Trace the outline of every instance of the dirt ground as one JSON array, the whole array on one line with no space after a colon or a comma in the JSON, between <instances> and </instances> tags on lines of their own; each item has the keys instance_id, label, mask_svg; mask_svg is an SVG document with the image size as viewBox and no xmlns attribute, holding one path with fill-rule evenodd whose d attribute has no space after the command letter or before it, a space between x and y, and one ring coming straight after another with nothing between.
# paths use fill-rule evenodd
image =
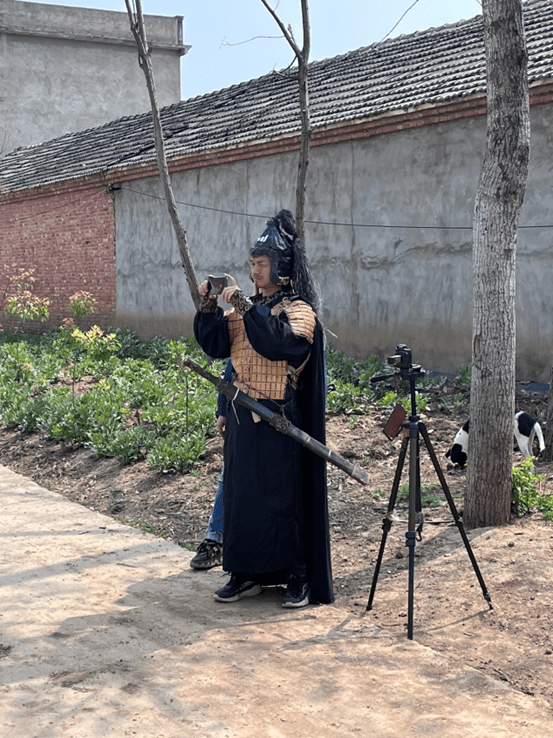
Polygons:
<instances>
[{"instance_id":1,"label":"dirt ground","mask_svg":"<svg viewBox=\"0 0 553 738\"><path fill-rule=\"evenodd\" d=\"M423 488L440 501L438 506L425 508L425 525L415 549L414 631L415 641L545 704L553 707L553 630L552 585L553 525L544 521L539 513L515 520L508 526L467 531L473 553L493 602L493 610L489 608L463 541L442 492L427 451L423 448L421 452L421 475ZM89 450L65 448L37 434L28 436L4 429L0 434L0 463L43 486L95 511L193 549L203 538L222 462L221 439L211 439L201 461L188 474L162 474L148 470L147 461L124 467L115 459L94 460ZM364 487L335 467L329 466L329 500L333 569L337 606L359 616L365 611L382 535L382 524L397 463L400 441L391 442L381 431L391 412L373 406L365 416L327 416L328 445L368 471L370 484ZM407 590L408 557L405 542L407 502L398 501L397 517L388 536L372 609L363 615L366 626L373 624L393 636L405 634L408 613ZM444 455L465 418L444 413L436 400L422 416L458 509L462 509L466 472L451 467ZM544 422L546 411L546 397L519 394L516 406ZM536 472L546 475L545 490L553 493L553 466L536 460ZM401 483L408 482L407 461ZM515 464L523 458L515 452Z\"/></svg>"}]
</instances>

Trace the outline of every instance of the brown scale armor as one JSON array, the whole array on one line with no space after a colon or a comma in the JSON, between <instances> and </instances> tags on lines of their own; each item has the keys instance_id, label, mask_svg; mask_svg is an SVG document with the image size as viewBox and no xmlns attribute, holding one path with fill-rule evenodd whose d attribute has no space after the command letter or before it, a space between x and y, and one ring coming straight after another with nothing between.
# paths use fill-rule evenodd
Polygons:
<instances>
[{"instance_id":1,"label":"brown scale armor","mask_svg":"<svg viewBox=\"0 0 553 738\"><path fill-rule=\"evenodd\" d=\"M262 356L253 349L245 331L242 315L235 308L227 312L231 350L231 359L237 378L234 383L243 391L255 399L270 399L281 400L285 398L286 386L289 379L293 384L304 365L296 369L288 365L286 361L272 361ZM284 299L271 309L272 314L279 315L284 311L288 316L291 327L294 333L305 338L311 343L313 342L316 319L315 313L308 304L300 300L291 301Z\"/></svg>"}]
</instances>

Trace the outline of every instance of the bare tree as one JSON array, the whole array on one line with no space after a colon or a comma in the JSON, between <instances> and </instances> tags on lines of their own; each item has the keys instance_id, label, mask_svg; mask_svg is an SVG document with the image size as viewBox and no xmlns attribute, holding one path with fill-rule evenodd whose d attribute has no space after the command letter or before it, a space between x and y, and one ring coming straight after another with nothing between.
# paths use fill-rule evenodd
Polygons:
<instances>
[{"instance_id":1,"label":"bare tree","mask_svg":"<svg viewBox=\"0 0 553 738\"><path fill-rule=\"evenodd\" d=\"M510 517L515 380L515 306L517 229L527 181L530 137L527 55L521 0L483 0L484 33L487 75L487 144L476 196L473 237L473 324L472 347L471 410L465 520L468 527L506 524Z\"/></svg>"},{"instance_id":2,"label":"bare tree","mask_svg":"<svg viewBox=\"0 0 553 738\"><path fill-rule=\"evenodd\" d=\"M308 0L301 0L303 37L303 45L301 50L296 42L291 25L287 28L266 0L261 0L264 5L275 20L289 44L294 52L298 65L298 78L301 128L300 149L296 189L296 209L295 213L297 228L303 243L305 243L305 229L304 225L305 211L306 179L309 160L309 154L311 135L308 83L308 64L311 44Z\"/></svg>"},{"instance_id":3,"label":"bare tree","mask_svg":"<svg viewBox=\"0 0 553 738\"><path fill-rule=\"evenodd\" d=\"M151 104L155 144L158 166L168 209L176 236L181 259L194 305L198 310L199 304L198 281L189 250L186 231L179 217L170 178L165 149L161 119L156 94L155 83L150 50L147 40L145 27L141 4L141 0L125 0L127 10L133 35L137 44L140 67L144 73Z\"/></svg>"},{"instance_id":4,"label":"bare tree","mask_svg":"<svg viewBox=\"0 0 553 738\"><path fill-rule=\"evenodd\" d=\"M548 394L548 399L545 434L544 438L545 448L542 458L547 461L553 461L553 365L550 369L550 382Z\"/></svg>"}]
</instances>

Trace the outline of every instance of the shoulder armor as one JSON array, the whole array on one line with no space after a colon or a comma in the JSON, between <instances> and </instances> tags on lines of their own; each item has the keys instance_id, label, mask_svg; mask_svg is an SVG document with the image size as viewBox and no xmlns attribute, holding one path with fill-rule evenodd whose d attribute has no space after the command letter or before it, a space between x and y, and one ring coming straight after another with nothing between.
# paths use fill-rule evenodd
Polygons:
<instances>
[{"instance_id":1,"label":"shoulder armor","mask_svg":"<svg viewBox=\"0 0 553 738\"><path fill-rule=\"evenodd\" d=\"M277 315L284 311L287 315L293 332L297 335L306 338L311 343L313 343L316 323L316 315L310 305L301 299L292 300L284 299L272 309L273 314Z\"/></svg>"}]
</instances>

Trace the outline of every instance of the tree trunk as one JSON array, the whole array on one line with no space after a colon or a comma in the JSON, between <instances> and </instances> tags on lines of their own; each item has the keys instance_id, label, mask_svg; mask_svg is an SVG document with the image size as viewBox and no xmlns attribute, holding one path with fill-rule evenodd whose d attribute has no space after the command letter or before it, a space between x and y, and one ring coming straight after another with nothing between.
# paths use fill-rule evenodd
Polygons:
<instances>
[{"instance_id":1,"label":"tree trunk","mask_svg":"<svg viewBox=\"0 0 553 738\"><path fill-rule=\"evenodd\" d=\"M303 36L303 47L301 53L298 57L298 76L301 129L301 134L296 191L296 222L302 244L305 244L305 211L306 183L311 136L311 130L308 85L308 64L310 49L310 29L307 0L302 0Z\"/></svg>"},{"instance_id":2,"label":"tree trunk","mask_svg":"<svg viewBox=\"0 0 553 738\"><path fill-rule=\"evenodd\" d=\"M308 65L310 50L310 28L308 4L308 0L301 0L303 36L303 46L301 50L295 41L291 28L287 29L282 21L266 0L261 0L264 5L275 20L295 54L298 65L298 80L301 128L300 147L296 188L296 210L295 215L297 231L305 248L305 211L306 181L309 159L309 153L311 137L311 130L308 85Z\"/></svg>"},{"instance_id":3,"label":"tree trunk","mask_svg":"<svg viewBox=\"0 0 553 738\"><path fill-rule=\"evenodd\" d=\"M548 394L548 401L547 410L546 425L544 437L545 449L542 459L549 462L553 460L553 365L550 371L550 382Z\"/></svg>"},{"instance_id":4,"label":"tree trunk","mask_svg":"<svg viewBox=\"0 0 553 738\"><path fill-rule=\"evenodd\" d=\"M487 145L475 201L473 244L473 312L471 406L467 483L464 519L468 527L506 524L510 518L515 377L515 308L517 228L525 190L528 168L530 135L526 45L520 0L483 0L483 10L487 73Z\"/></svg>"},{"instance_id":5,"label":"tree trunk","mask_svg":"<svg viewBox=\"0 0 553 738\"><path fill-rule=\"evenodd\" d=\"M200 303L200 297L198 291L198 282L189 249L186 231L179 217L170 178L165 151L161 120L155 87L155 82L150 53L147 40L140 0L125 0L133 35L137 45L139 56L139 64L144 74L151 103L155 145L159 171L165 195L167 206L176 237L182 264L186 276L192 299L197 311ZM136 14L132 10L130 5L131 1L136 5Z\"/></svg>"}]
</instances>

